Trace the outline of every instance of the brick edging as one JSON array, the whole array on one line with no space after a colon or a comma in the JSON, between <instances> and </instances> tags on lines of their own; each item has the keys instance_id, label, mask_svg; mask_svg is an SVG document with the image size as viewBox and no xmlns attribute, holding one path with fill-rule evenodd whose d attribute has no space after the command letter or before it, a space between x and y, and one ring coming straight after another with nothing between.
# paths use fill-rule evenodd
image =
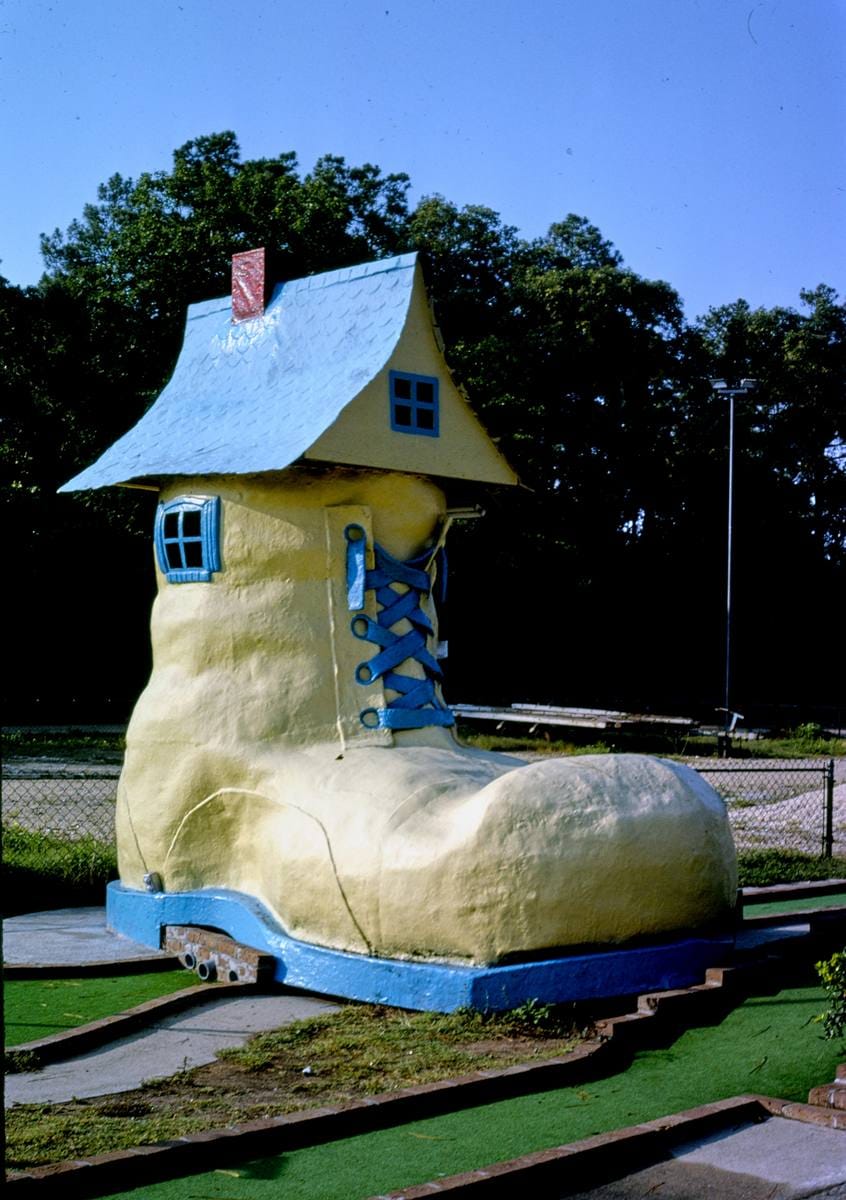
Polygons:
<instances>
[{"instance_id":1,"label":"brick edging","mask_svg":"<svg viewBox=\"0 0 846 1200\"><path fill-rule=\"evenodd\" d=\"M777 913L744 916L738 929L752 929L805 924L813 921L818 922L826 918L833 919L846 917L846 903L819 908L806 908Z\"/></svg>"},{"instance_id":2,"label":"brick edging","mask_svg":"<svg viewBox=\"0 0 846 1200\"><path fill-rule=\"evenodd\" d=\"M816 881L805 881L761 887L748 887L740 889L742 900L745 905L768 903L782 899L811 898L846 892L846 879L831 879Z\"/></svg>"},{"instance_id":3,"label":"brick edging","mask_svg":"<svg viewBox=\"0 0 846 1200\"><path fill-rule=\"evenodd\" d=\"M509 1198L526 1189L535 1195L537 1188L554 1187L556 1196L618 1178L665 1158L669 1150L676 1145L717 1133L729 1126L760 1122L774 1115L839 1129L846 1127L846 1114L834 1114L814 1107L756 1095L741 1095L639 1124L440 1179L374 1196L369 1200L422 1200L431 1196ZM566 1182L562 1182L562 1169L566 1170Z\"/></svg>"},{"instance_id":4,"label":"brick edging","mask_svg":"<svg viewBox=\"0 0 846 1200\"><path fill-rule=\"evenodd\" d=\"M118 976L170 970L179 965L179 960L174 956L157 951L147 956L114 960L100 960L82 963L3 963L3 976L5 980L16 980L40 978L74 978L105 975Z\"/></svg>"},{"instance_id":5,"label":"brick edging","mask_svg":"<svg viewBox=\"0 0 846 1200\"><path fill-rule=\"evenodd\" d=\"M830 1128L846 1130L846 1112L814 1104L790 1101L759 1095L752 1095L770 1116L779 1116L812 1124L825 1126ZM817 1090L812 1088L812 1093Z\"/></svg>"}]
</instances>

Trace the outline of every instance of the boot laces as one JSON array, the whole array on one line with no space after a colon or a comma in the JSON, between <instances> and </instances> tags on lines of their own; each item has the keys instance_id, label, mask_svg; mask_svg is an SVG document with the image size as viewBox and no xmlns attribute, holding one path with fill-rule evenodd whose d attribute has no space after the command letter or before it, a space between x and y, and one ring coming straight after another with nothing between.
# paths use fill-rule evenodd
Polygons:
<instances>
[{"instance_id":1,"label":"boot laces","mask_svg":"<svg viewBox=\"0 0 846 1200\"><path fill-rule=\"evenodd\" d=\"M357 614L351 621L351 632L359 639L375 644L379 649L370 659L359 664L355 673L358 683L368 685L382 678L385 688L396 694L383 708L365 708L360 715L361 723L370 728L404 729L454 725L456 719L437 691L444 675L440 665L428 648L429 638L435 634L432 623L422 607L422 601L432 593L432 578L425 566L430 566L431 550L404 562L396 558L377 543L373 545L374 568L368 569L366 563L367 542L364 528L350 524L346 527L348 608ZM373 591L380 609L376 621L363 612L366 591ZM396 668L411 659L423 668L423 678L401 674ZM399 633L393 628L404 620L411 627Z\"/></svg>"}]
</instances>

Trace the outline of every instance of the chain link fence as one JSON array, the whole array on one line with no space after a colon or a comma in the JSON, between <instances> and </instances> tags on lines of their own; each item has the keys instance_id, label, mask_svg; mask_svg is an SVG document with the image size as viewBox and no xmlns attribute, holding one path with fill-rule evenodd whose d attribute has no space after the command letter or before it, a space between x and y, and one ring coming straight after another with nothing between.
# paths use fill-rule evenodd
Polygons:
<instances>
[{"instance_id":1,"label":"chain link fence","mask_svg":"<svg viewBox=\"0 0 846 1200\"><path fill-rule=\"evenodd\" d=\"M814 855L846 854L846 783L835 788L834 763L816 761L749 765L749 760L719 760L719 764L700 759L688 761L726 801L735 842L739 850L786 849ZM24 775L3 773L2 822L4 831L21 830L48 840L55 852L57 843L67 843L69 855L75 842L90 838L109 846L114 846L114 818L118 773L113 767L82 768L78 774L63 772L60 777L35 777L29 769Z\"/></svg>"},{"instance_id":2,"label":"chain link fence","mask_svg":"<svg viewBox=\"0 0 846 1200\"><path fill-rule=\"evenodd\" d=\"M804 761L750 764L749 760L721 759L718 766L693 760L689 763L725 800L737 850L786 849L813 855L846 854L846 786L840 785L836 805L834 762Z\"/></svg>"},{"instance_id":3,"label":"chain link fence","mask_svg":"<svg viewBox=\"0 0 846 1200\"><path fill-rule=\"evenodd\" d=\"M4 777L2 783L2 822L4 831L15 829L42 836L52 842L74 843L89 837L110 846L114 844L114 821L118 773L114 771L107 775L62 776L58 778Z\"/></svg>"}]
</instances>

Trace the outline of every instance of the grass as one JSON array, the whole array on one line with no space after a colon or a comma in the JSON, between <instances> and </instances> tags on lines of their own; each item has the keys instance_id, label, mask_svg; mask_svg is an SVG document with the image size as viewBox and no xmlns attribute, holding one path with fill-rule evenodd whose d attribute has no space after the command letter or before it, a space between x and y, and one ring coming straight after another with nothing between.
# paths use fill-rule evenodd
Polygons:
<instances>
[{"instance_id":1,"label":"grass","mask_svg":"<svg viewBox=\"0 0 846 1200\"><path fill-rule=\"evenodd\" d=\"M545 1057L551 1046L556 1054L571 1046L577 1038L570 1005L561 1010L531 1002L509 1014L486 1014L466 1009L451 1014L413 1012L352 1004L336 1013L317 1016L251 1039L246 1046L222 1051L218 1057L249 1072L264 1072L281 1060L294 1072L327 1070L338 1089L366 1092L391 1090L413 1083L420 1083L479 1068L480 1045L507 1050L516 1039L523 1053L527 1037L533 1040L531 1056Z\"/></svg>"},{"instance_id":2,"label":"grass","mask_svg":"<svg viewBox=\"0 0 846 1200\"><path fill-rule=\"evenodd\" d=\"M744 908L744 918L774 915L788 915L795 912L811 909L817 910L833 907L841 907L846 906L846 889L840 893L811 898L796 898L753 904L747 904Z\"/></svg>"},{"instance_id":3,"label":"grass","mask_svg":"<svg viewBox=\"0 0 846 1200\"><path fill-rule=\"evenodd\" d=\"M843 757L846 753L846 739L831 737L789 734L781 738L763 738L750 741L733 742L732 757L766 758L822 758Z\"/></svg>"},{"instance_id":4,"label":"grass","mask_svg":"<svg viewBox=\"0 0 846 1200\"><path fill-rule=\"evenodd\" d=\"M8 1048L118 1013L148 1000L169 994L198 984L196 976L182 969L104 978L98 977L7 980L4 985L4 1041Z\"/></svg>"},{"instance_id":5,"label":"grass","mask_svg":"<svg viewBox=\"0 0 846 1200\"><path fill-rule=\"evenodd\" d=\"M163 1200L199 1196L219 1200L266 1200L284 1194L288 1200L354 1200L521 1155L749 1091L803 1101L810 1087L830 1078L846 1049L842 1041L826 1040L814 1019L825 1003L819 987L804 987L746 1001L715 1025L687 1031L671 1045L638 1053L629 1069L613 1076L572 1087L531 1094L267 1158L234 1164L206 1173L124 1192L125 1199ZM107 1149L111 1140L109 1107L138 1105L143 1093L68 1106L28 1106L28 1111L10 1110L11 1149L16 1161L47 1161L52 1150L80 1156L94 1152L90 1139L98 1136L97 1149ZM157 1131L140 1112L127 1125L164 1138L204 1127L199 1112L155 1118ZM202 1068L192 1076L200 1083Z\"/></svg>"},{"instance_id":6,"label":"grass","mask_svg":"<svg viewBox=\"0 0 846 1200\"><path fill-rule=\"evenodd\" d=\"M788 850L757 850L738 853L739 887L764 887L784 883L823 880L834 878L846 878L846 859L838 857L821 857Z\"/></svg>"},{"instance_id":7,"label":"grass","mask_svg":"<svg viewBox=\"0 0 846 1200\"><path fill-rule=\"evenodd\" d=\"M590 754L623 752L656 754L667 757L717 757L719 748L716 737L609 730L603 731L602 740L596 740L591 731L562 737L512 736L477 732L463 723L459 728L461 743L480 749L514 753L527 752L554 755ZM803 727L783 737L752 740L734 740L730 757L758 759L781 758L828 758L846 756L846 739L826 737L815 727Z\"/></svg>"},{"instance_id":8,"label":"grass","mask_svg":"<svg viewBox=\"0 0 846 1200\"><path fill-rule=\"evenodd\" d=\"M85 885L109 878L116 867L115 850L108 844L89 836L73 839L27 830L19 826L10 826L3 829L3 860L6 865L24 870L33 870L66 883Z\"/></svg>"},{"instance_id":9,"label":"grass","mask_svg":"<svg viewBox=\"0 0 846 1200\"><path fill-rule=\"evenodd\" d=\"M2 831L2 852L3 910L5 915L63 907L102 903L107 882L117 877L116 851L113 846L88 836L72 840L53 835L29 831L17 826L7 826Z\"/></svg>"},{"instance_id":10,"label":"grass","mask_svg":"<svg viewBox=\"0 0 846 1200\"><path fill-rule=\"evenodd\" d=\"M99 754L111 756L125 751L125 739L123 734L87 731L83 728L77 729L70 728L66 730L45 730L5 729L2 733L2 747L4 755L36 757L41 756L83 757L95 760Z\"/></svg>"},{"instance_id":11,"label":"grass","mask_svg":"<svg viewBox=\"0 0 846 1200\"><path fill-rule=\"evenodd\" d=\"M548 739L529 736L505 736L494 734L470 732L463 726L460 731L460 742L476 749L509 753L531 752L554 756L559 755L598 754L611 752L612 747L604 741L585 742L581 744L576 741L561 739Z\"/></svg>"},{"instance_id":12,"label":"grass","mask_svg":"<svg viewBox=\"0 0 846 1200\"><path fill-rule=\"evenodd\" d=\"M64 1104L16 1106L6 1114L10 1166L34 1165L143 1144L188 1132L330 1104L479 1070L562 1055L582 1040L570 1005L558 1010L540 1005L526 1005L512 1014L485 1014L464 1010L452 1014L420 1013L355 1004L254 1037L243 1047L220 1052L218 1062L146 1086L132 1093Z\"/></svg>"},{"instance_id":13,"label":"grass","mask_svg":"<svg viewBox=\"0 0 846 1200\"><path fill-rule=\"evenodd\" d=\"M514 753L527 752L555 755L589 754L627 751L675 756L679 754L713 756L718 753L717 738L643 731L605 730L598 741L593 731L571 732L566 736L503 735L480 732L473 726L460 722L459 731L462 743L481 749ZM123 734L91 733L83 729L34 731L4 730L2 738L4 754L19 756L56 756L94 760L100 755L112 759L125 750L125 740ZM732 757L773 758L842 757L846 754L846 739L827 737L819 725L805 725L780 737L748 741L734 740Z\"/></svg>"}]
</instances>

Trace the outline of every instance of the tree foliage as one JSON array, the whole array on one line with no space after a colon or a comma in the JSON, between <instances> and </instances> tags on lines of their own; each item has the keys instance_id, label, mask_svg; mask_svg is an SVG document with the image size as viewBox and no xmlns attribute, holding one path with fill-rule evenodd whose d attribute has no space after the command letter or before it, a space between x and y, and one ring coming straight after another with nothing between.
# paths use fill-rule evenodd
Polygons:
<instances>
[{"instance_id":1,"label":"tree foliage","mask_svg":"<svg viewBox=\"0 0 846 1200\"><path fill-rule=\"evenodd\" d=\"M753 309L742 300L713 310L695 326L685 322L679 297L668 283L643 278L627 267L619 251L583 215L567 214L541 238L525 239L489 208L427 195L411 210L407 177L326 155L303 174L293 153L243 162L234 133L195 138L174 152L172 168L127 179L115 174L69 228L42 238L46 271L37 289L0 285L2 375L5 398L0 467L13 548L31 580L19 590L20 623L39 634L24 642L11 674L17 697L36 695L55 659L85 675L89 689L79 703L93 715L104 679L115 677L102 637L130 639L117 706L123 716L146 668L146 640L139 612L150 603L149 497L123 493L55 498L55 488L134 423L166 382L180 348L186 304L228 292L232 253L264 244L272 279L282 280L413 249L420 251L451 369L526 484L517 494L488 496L489 519L455 535L452 698L692 707L719 704L724 589L727 415L707 381L714 376L757 378L758 390L737 411L738 701L821 699L835 691L807 653L806 628L834 631L846 567L846 461L843 424L846 371L846 309L832 288L822 285L801 294L801 308ZM82 558L91 564L91 581L56 606L56 578L78 576ZM511 660L489 652L511 620ZM56 703L67 708L68 687L60 684Z\"/></svg>"}]
</instances>

